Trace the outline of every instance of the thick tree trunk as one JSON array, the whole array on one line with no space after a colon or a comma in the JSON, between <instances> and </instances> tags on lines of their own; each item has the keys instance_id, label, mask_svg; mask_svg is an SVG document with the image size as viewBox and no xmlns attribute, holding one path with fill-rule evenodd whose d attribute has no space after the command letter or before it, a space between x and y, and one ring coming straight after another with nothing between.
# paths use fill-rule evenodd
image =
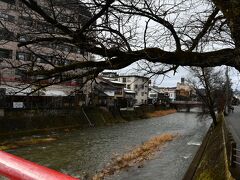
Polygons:
<instances>
[{"instance_id":1,"label":"thick tree trunk","mask_svg":"<svg viewBox=\"0 0 240 180\"><path fill-rule=\"evenodd\" d=\"M213 0L213 1L217 7L221 10L225 17L226 17L229 28L230 28L232 37L235 43L236 48L239 49L240 47L240 1L238 0Z\"/></svg>"}]
</instances>

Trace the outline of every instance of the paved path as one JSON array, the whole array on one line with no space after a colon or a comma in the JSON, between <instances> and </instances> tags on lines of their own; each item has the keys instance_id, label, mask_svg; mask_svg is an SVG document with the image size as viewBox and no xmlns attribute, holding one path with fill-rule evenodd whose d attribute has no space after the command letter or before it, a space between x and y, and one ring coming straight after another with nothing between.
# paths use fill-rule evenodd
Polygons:
<instances>
[{"instance_id":1,"label":"paved path","mask_svg":"<svg viewBox=\"0 0 240 180\"><path fill-rule=\"evenodd\" d=\"M226 118L227 125L232 133L233 136L237 144L240 145L240 106L234 106L234 112L229 114Z\"/></svg>"},{"instance_id":2,"label":"paved path","mask_svg":"<svg viewBox=\"0 0 240 180\"><path fill-rule=\"evenodd\" d=\"M236 141L237 147L237 149L240 149L240 106L235 106L234 108L234 112L229 114L226 118L225 116L226 122L226 124L231 132L235 141ZM239 180L240 178L240 164L239 164L234 168L232 168L232 173L236 175L234 176L238 178L236 179ZM237 156L239 156L236 160L238 162L240 162L240 152L238 150L237 152Z\"/></svg>"}]
</instances>

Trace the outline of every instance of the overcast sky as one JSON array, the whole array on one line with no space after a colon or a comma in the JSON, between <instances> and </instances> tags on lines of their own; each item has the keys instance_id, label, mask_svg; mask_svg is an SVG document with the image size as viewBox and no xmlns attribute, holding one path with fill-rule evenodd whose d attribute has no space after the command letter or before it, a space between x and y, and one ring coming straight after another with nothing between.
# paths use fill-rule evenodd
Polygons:
<instances>
[{"instance_id":1,"label":"overcast sky","mask_svg":"<svg viewBox=\"0 0 240 180\"><path fill-rule=\"evenodd\" d=\"M151 78L152 82L152 86L153 85L164 87L176 87L177 83L181 81L181 77L188 78L189 76L189 74L188 67L179 67L175 75L171 72L168 73L164 76L162 75L155 78ZM229 75L233 84L233 90L237 89L240 90L240 75L238 71L233 68L230 68L229 73ZM127 75L134 74L136 75L133 70L134 65L131 65L118 71L117 72L121 75ZM225 66L220 66L222 67L217 67L223 70L224 73L225 71ZM141 75L142 74L137 73L137 75Z\"/></svg>"}]
</instances>

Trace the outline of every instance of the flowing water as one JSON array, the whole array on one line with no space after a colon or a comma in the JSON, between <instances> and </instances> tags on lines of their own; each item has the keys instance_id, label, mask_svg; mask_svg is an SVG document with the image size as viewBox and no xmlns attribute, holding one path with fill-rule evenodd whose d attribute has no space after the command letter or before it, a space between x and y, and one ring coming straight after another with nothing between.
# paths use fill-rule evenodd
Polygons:
<instances>
[{"instance_id":1,"label":"flowing water","mask_svg":"<svg viewBox=\"0 0 240 180\"><path fill-rule=\"evenodd\" d=\"M59 138L57 141L47 144L35 145L8 151L13 154L17 155L29 160L71 175L83 179L88 179L93 176L96 172L101 170L117 154L122 154L130 150L148 140L152 137L164 133L171 133L178 134L177 138L170 142L165 144L151 159L144 162L143 166L134 166L106 178L106 179L143 180L167 180L178 180L182 178L195 154L210 124L208 121L202 121L197 118L195 113L176 113L167 116L118 124L106 127L98 127L81 130L76 130L66 134L59 134Z\"/></svg>"}]
</instances>

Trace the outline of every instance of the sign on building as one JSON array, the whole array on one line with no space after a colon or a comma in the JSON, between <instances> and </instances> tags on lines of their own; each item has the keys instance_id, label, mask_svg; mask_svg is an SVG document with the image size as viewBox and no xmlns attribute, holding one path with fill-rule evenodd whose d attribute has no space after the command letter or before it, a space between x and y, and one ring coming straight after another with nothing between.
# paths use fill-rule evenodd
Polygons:
<instances>
[{"instance_id":1,"label":"sign on building","mask_svg":"<svg viewBox=\"0 0 240 180\"><path fill-rule=\"evenodd\" d=\"M22 102L13 102L13 108L17 109L21 109L24 108L24 103Z\"/></svg>"}]
</instances>

